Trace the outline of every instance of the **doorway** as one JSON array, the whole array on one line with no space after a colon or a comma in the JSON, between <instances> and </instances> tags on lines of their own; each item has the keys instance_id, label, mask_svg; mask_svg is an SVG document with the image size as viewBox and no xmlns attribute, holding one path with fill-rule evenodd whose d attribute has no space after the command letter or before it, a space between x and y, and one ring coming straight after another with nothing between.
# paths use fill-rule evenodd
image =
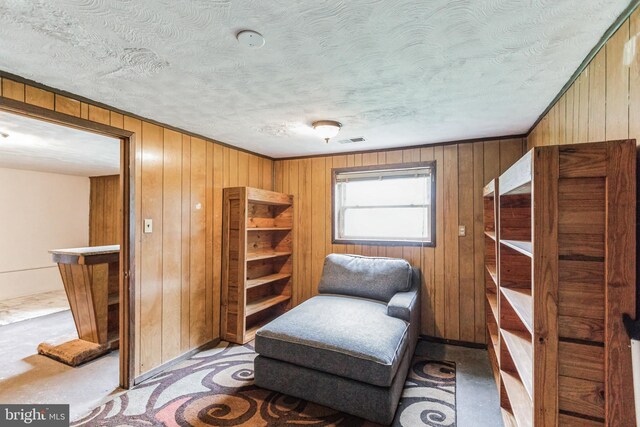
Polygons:
<instances>
[{"instance_id":1,"label":"doorway","mask_svg":"<svg viewBox=\"0 0 640 427\"><path fill-rule=\"evenodd\" d=\"M0 195L9 201L0 200L4 225L2 252L11 253L0 264L0 345L8 350L0 383L0 390L6 390L10 398L2 396L0 401L11 404L16 399L33 403L71 403L72 419L122 387L128 388L132 378L131 359L133 336L132 319L133 289L129 284L134 270L129 248L133 247L132 212L133 183L130 178L132 169L133 134L123 130L68 116L21 103L2 100L0 109ZM92 281L102 273L107 292L105 301L90 300L94 295L77 293L67 279L78 275L65 276L65 265L73 263L74 257L56 256L57 252L96 248L118 247L108 263L98 257L88 263L89 256L76 257L74 261L85 266ZM80 323L92 324L98 344L108 350L98 357L72 368L53 358L36 354L36 347L44 342L54 346L79 338L90 341ZM80 295L90 299L87 308L105 304L102 313L88 313L79 311ZM75 410L74 402L87 402L82 408ZM99 272L98 265L109 265ZM87 282L87 290L95 284Z\"/></svg>"}]
</instances>

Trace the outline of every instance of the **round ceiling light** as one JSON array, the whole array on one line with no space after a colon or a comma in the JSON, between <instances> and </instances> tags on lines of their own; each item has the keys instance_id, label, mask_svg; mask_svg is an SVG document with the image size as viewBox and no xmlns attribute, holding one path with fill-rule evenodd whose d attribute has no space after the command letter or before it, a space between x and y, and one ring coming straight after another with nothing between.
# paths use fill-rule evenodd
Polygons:
<instances>
[{"instance_id":1,"label":"round ceiling light","mask_svg":"<svg viewBox=\"0 0 640 427\"><path fill-rule=\"evenodd\" d=\"M330 138L335 137L339 132L342 125L339 122L331 120L319 120L311 124L313 128L319 136L323 138L328 143Z\"/></svg>"},{"instance_id":2,"label":"round ceiling light","mask_svg":"<svg viewBox=\"0 0 640 427\"><path fill-rule=\"evenodd\" d=\"M265 40L263 36L259 33L251 30L244 30L237 33L236 37L239 43L243 46L248 48L257 49L263 47L265 44Z\"/></svg>"}]
</instances>

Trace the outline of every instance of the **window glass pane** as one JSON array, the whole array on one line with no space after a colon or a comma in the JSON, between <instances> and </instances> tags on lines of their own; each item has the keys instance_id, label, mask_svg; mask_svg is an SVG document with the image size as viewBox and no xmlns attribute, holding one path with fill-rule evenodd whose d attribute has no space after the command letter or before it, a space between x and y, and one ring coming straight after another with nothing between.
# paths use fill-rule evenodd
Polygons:
<instances>
[{"instance_id":1,"label":"window glass pane","mask_svg":"<svg viewBox=\"0 0 640 427\"><path fill-rule=\"evenodd\" d=\"M344 212L344 238L352 238L415 239L421 238L425 239L429 239L429 209L421 208L373 208L351 209L347 208Z\"/></svg>"},{"instance_id":2,"label":"window glass pane","mask_svg":"<svg viewBox=\"0 0 640 427\"><path fill-rule=\"evenodd\" d=\"M343 183L338 185L343 186L344 196L344 206L377 206L400 205L423 205L428 203L431 197L430 192L429 177L420 177L418 178L401 178L370 181L355 181Z\"/></svg>"}]
</instances>

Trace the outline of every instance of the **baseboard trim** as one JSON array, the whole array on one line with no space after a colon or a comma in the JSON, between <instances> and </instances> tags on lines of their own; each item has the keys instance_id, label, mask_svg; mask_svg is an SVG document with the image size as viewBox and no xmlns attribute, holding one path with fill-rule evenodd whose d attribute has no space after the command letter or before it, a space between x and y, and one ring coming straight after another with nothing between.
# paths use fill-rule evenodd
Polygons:
<instances>
[{"instance_id":1,"label":"baseboard trim","mask_svg":"<svg viewBox=\"0 0 640 427\"><path fill-rule=\"evenodd\" d=\"M134 378L133 383L134 386L159 374L171 367L184 360L189 358L195 354L204 350L214 347L220 343L221 339L218 338L211 341L191 350L152 369Z\"/></svg>"},{"instance_id":2,"label":"baseboard trim","mask_svg":"<svg viewBox=\"0 0 640 427\"><path fill-rule=\"evenodd\" d=\"M420 335L420 339L425 341L443 344L452 345L470 348L481 349L487 349L487 345L483 343L477 343L465 341L454 340L424 335Z\"/></svg>"}]
</instances>

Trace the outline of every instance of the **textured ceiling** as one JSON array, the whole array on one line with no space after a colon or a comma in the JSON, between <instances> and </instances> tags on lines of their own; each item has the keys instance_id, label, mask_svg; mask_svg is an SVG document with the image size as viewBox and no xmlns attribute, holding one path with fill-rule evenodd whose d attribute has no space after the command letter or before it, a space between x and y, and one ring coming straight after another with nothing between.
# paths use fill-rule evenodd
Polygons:
<instances>
[{"instance_id":1,"label":"textured ceiling","mask_svg":"<svg viewBox=\"0 0 640 427\"><path fill-rule=\"evenodd\" d=\"M96 176L118 174L120 161L120 140L82 131L26 117L0 111L0 167L45 172L84 176Z\"/></svg>"},{"instance_id":2,"label":"textured ceiling","mask_svg":"<svg viewBox=\"0 0 640 427\"><path fill-rule=\"evenodd\" d=\"M569 78L592 47L629 2L621 0L381 0L249 0L120 0L0 0L0 69L237 146L276 157L400 146L525 132ZM351 145L327 144L310 132L309 123L318 119L335 119L345 124L337 139L364 136L368 141ZM263 33L267 44L257 51L240 47L233 35L246 27Z\"/></svg>"}]
</instances>

